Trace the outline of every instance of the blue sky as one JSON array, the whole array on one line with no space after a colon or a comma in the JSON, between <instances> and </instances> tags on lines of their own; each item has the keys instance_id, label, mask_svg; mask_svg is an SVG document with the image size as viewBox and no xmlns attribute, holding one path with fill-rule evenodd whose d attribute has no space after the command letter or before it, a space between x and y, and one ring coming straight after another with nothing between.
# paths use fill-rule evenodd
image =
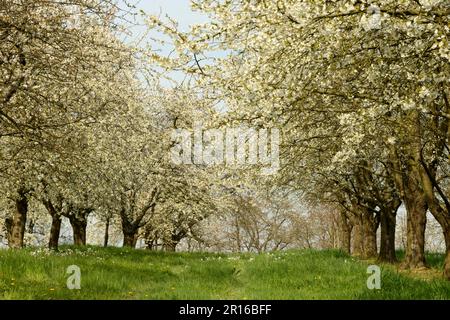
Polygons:
<instances>
[{"instance_id":1,"label":"blue sky","mask_svg":"<svg viewBox=\"0 0 450 320\"><path fill-rule=\"evenodd\" d=\"M207 16L198 12L191 11L190 0L118 0L123 3L125 1L136 5L137 10L142 10L147 14L159 16L164 20L167 15L178 22L180 31L189 31L189 25L203 23L208 20ZM144 42L149 42L153 50L157 50L160 54L167 55L172 51L173 47L169 44L162 46L151 40L151 38L157 38L166 40L170 40L161 34L156 32L150 32L148 39L144 39ZM145 31L145 27L133 27L133 35L128 40L136 40L140 39ZM178 82L182 81L184 78L184 74L177 72L170 72L170 77ZM165 81L163 81L164 84L171 86ZM143 24L143 21L138 21L139 24Z\"/></svg>"},{"instance_id":2,"label":"blue sky","mask_svg":"<svg viewBox=\"0 0 450 320\"><path fill-rule=\"evenodd\" d=\"M190 7L190 0L141 0L136 7L139 9L141 9L150 14L159 15L161 12L163 17L166 14L178 21L180 23L180 27L183 31L187 31L189 25L204 22L207 18L203 15L197 12L193 12Z\"/></svg>"},{"instance_id":3,"label":"blue sky","mask_svg":"<svg viewBox=\"0 0 450 320\"><path fill-rule=\"evenodd\" d=\"M190 0L119 0L123 7L124 2L135 4L137 10L135 11L141 10L150 15L155 15L165 20L166 15L178 22L180 31L188 31L190 25L202 23L207 21L207 16L198 12L191 11ZM136 29L136 36L138 36L141 29ZM143 21L138 21L138 23L143 23Z\"/></svg>"}]
</instances>

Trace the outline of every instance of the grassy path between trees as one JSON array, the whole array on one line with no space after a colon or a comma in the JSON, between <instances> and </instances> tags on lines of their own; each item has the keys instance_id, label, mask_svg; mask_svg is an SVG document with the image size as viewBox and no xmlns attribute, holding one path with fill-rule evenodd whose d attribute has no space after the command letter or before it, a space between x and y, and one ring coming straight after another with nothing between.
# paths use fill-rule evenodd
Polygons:
<instances>
[{"instance_id":1,"label":"grassy path between trees","mask_svg":"<svg viewBox=\"0 0 450 320\"><path fill-rule=\"evenodd\" d=\"M200 253L170 253L118 248L103 248L93 247L77 248L65 246L55 253L40 249L29 248L17 251L0 250L0 299L450 299L450 284L440 278L438 272L433 270L426 272L427 279L397 271L395 266L382 266L381 290L369 290L366 284L368 276L367 267L371 262L361 261L336 251L297 250L270 254L222 254ZM66 274L67 268L71 265L79 266L81 273L81 290L68 290L66 283L71 274ZM443 255L429 255L429 261L432 268L438 268L443 262Z\"/></svg>"}]
</instances>

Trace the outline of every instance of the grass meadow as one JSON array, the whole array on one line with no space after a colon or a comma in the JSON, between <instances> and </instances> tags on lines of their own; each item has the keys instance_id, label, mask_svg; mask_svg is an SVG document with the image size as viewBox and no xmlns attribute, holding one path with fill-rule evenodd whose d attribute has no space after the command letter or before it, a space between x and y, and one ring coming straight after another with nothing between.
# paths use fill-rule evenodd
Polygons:
<instances>
[{"instance_id":1,"label":"grass meadow","mask_svg":"<svg viewBox=\"0 0 450 320\"><path fill-rule=\"evenodd\" d=\"M387 299L450 299L450 283L442 279L438 270L443 262L443 255L434 254L427 257L431 268L417 274L409 274L392 265L381 265L381 289L369 290L366 283L368 277L367 266L376 262L358 260L338 251L299 250L260 254L175 253L117 248L104 248L88 246L82 248L63 246L56 252L35 248L28 248L21 250L0 250L0 299L205 299ZM67 268L71 265L79 266L81 273L81 289L73 290L67 289Z\"/></svg>"}]
</instances>

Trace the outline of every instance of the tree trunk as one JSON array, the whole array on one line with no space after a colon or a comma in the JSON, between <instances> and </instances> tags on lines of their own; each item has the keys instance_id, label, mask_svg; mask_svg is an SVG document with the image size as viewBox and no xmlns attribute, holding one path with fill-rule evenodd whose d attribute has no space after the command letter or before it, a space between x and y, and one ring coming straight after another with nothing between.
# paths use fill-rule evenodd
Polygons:
<instances>
[{"instance_id":1,"label":"tree trunk","mask_svg":"<svg viewBox=\"0 0 450 320\"><path fill-rule=\"evenodd\" d=\"M349 254L350 254L351 250L351 237L352 227L347 217L344 212L341 212L339 216L339 249Z\"/></svg>"},{"instance_id":2,"label":"tree trunk","mask_svg":"<svg viewBox=\"0 0 450 320\"><path fill-rule=\"evenodd\" d=\"M444 276L449 282L450 280L450 251L448 248L447 250L446 257L444 265Z\"/></svg>"},{"instance_id":3,"label":"tree trunk","mask_svg":"<svg viewBox=\"0 0 450 320\"><path fill-rule=\"evenodd\" d=\"M9 217L8 216L5 220L6 236L8 244L9 244L11 240L12 231L13 219Z\"/></svg>"},{"instance_id":4,"label":"tree trunk","mask_svg":"<svg viewBox=\"0 0 450 320\"><path fill-rule=\"evenodd\" d=\"M109 236L109 231L110 219L109 216L106 220L105 227L104 238L104 242L103 246L106 247L108 246Z\"/></svg>"},{"instance_id":5,"label":"tree trunk","mask_svg":"<svg viewBox=\"0 0 450 320\"><path fill-rule=\"evenodd\" d=\"M56 214L52 216L52 221L49 239L49 244L48 242L49 249L56 250L58 249L59 241L60 234L61 224L62 221L60 216Z\"/></svg>"},{"instance_id":6,"label":"tree trunk","mask_svg":"<svg viewBox=\"0 0 450 320\"><path fill-rule=\"evenodd\" d=\"M124 237L123 244L124 247L128 247L135 248L136 246L137 239L138 229L129 229L125 230L124 228L123 233Z\"/></svg>"},{"instance_id":7,"label":"tree trunk","mask_svg":"<svg viewBox=\"0 0 450 320\"><path fill-rule=\"evenodd\" d=\"M164 249L165 251L174 252L176 251L176 247L178 243L173 241L168 241L170 242L165 242L164 245Z\"/></svg>"},{"instance_id":8,"label":"tree trunk","mask_svg":"<svg viewBox=\"0 0 450 320\"><path fill-rule=\"evenodd\" d=\"M172 235L170 241L168 241L164 243L164 247L165 251L169 251L174 252L176 251L176 247L181 240L186 236L186 232L180 231L182 232L180 232L173 234Z\"/></svg>"},{"instance_id":9,"label":"tree trunk","mask_svg":"<svg viewBox=\"0 0 450 320\"><path fill-rule=\"evenodd\" d=\"M450 258L449 254L450 250L450 207L449 200L443 192L435 178L435 171L431 171L424 163L423 165L421 173L423 188L427 205L429 210L442 228L446 247L446 256L444 264L444 277L450 281ZM441 199L440 200L433 190L436 188Z\"/></svg>"},{"instance_id":10,"label":"tree trunk","mask_svg":"<svg viewBox=\"0 0 450 320\"><path fill-rule=\"evenodd\" d=\"M28 207L28 200L26 197L26 192L22 190L19 190L19 196L16 200L16 211L13 217L11 229L11 233L8 245L12 248L22 248L24 245L24 238L26 223Z\"/></svg>"},{"instance_id":11,"label":"tree trunk","mask_svg":"<svg viewBox=\"0 0 450 320\"><path fill-rule=\"evenodd\" d=\"M128 247L135 248L138 236L139 228L139 222L141 221L134 221L130 219L129 215L126 214L127 211L123 208L120 213L121 219L123 238L123 247Z\"/></svg>"},{"instance_id":12,"label":"tree trunk","mask_svg":"<svg viewBox=\"0 0 450 320\"><path fill-rule=\"evenodd\" d=\"M444 230L444 234L446 249L446 256L444 264L444 269L443 273L445 278L450 281L450 225Z\"/></svg>"},{"instance_id":13,"label":"tree trunk","mask_svg":"<svg viewBox=\"0 0 450 320\"><path fill-rule=\"evenodd\" d=\"M61 224L61 216L57 211L55 207L52 202L48 199L43 199L43 203L52 218L51 231L50 229L49 241L48 245L49 249L56 250L58 249L59 240Z\"/></svg>"},{"instance_id":14,"label":"tree trunk","mask_svg":"<svg viewBox=\"0 0 450 320\"><path fill-rule=\"evenodd\" d=\"M367 259L372 258L377 256L377 234L378 222L374 221L373 216L368 213L364 213L362 216L363 223L362 227L363 231L363 257Z\"/></svg>"},{"instance_id":15,"label":"tree trunk","mask_svg":"<svg viewBox=\"0 0 450 320\"><path fill-rule=\"evenodd\" d=\"M397 261L395 250L395 237L396 219L396 215L397 209L393 210L386 208L381 210L380 216L381 224L381 228L380 251L378 256L378 260L382 262L386 262L393 263Z\"/></svg>"},{"instance_id":16,"label":"tree trunk","mask_svg":"<svg viewBox=\"0 0 450 320\"><path fill-rule=\"evenodd\" d=\"M425 250L425 239L426 219L427 206L423 195L417 195L417 193L405 197L405 204L407 212L407 242L404 266L408 268L421 268L426 267Z\"/></svg>"},{"instance_id":17,"label":"tree trunk","mask_svg":"<svg viewBox=\"0 0 450 320\"><path fill-rule=\"evenodd\" d=\"M82 246L82 245L86 245L86 232L87 222L85 219L81 220L77 219L74 215L69 215L69 220L73 230L73 236L74 244Z\"/></svg>"},{"instance_id":18,"label":"tree trunk","mask_svg":"<svg viewBox=\"0 0 450 320\"><path fill-rule=\"evenodd\" d=\"M154 248L154 242L152 241L146 241L146 249L149 250L153 250Z\"/></svg>"},{"instance_id":19,"label":"tree trunk","mask_svg":"<svg viewBox=\"0 0 450 320\"><path fill-rule=\"evenodd\" d=\"M35 221L32 219L31 218L28 224L28 233L32 234L34 233Z\"/></svg>"},{"instance_id":20,"label":"tree trunk","mask_svg":"<svg viewBox=\"0 0 450 320\"><path fill-rule=\"evenodd\" d=\"M412 110L408 116L411 122L410 132L405 135L411 140L404 141L410 146L401 151L403 158L399 156L399 151L392 145L391 152L394 181L407 211L407 238L405 260L402 265L407 268L421 268L426 266L425 251L425 235L427 204L422 185L422 174L421 165L422 143L421 138L423 134L421 130L420 117L418 110Z\"/></svg>"},{"instance_id":21,"label":"tree trunk","mask_svg":"<svg viewBox=\"0 0 450 320\"><path fill-rule=\"evenodd\" d=\"M364 248L363 237L363 231L362 224L360 223L355 223L353 226L353 234L351 238L352 242L352 255L360 257L364 255L364 251L363 246Z\"/></svg>"},{"instance_id":22,"label":"tree trunk","mask_svg":"<svg viewBox=\"0 0 450 320\"><path fill-rule=\"evenodd\" d=\"M152 250L156 249L157 245L157 238L156 234L153 233L154 230L147 224L145 228L145 232L144 237L147 251L148 250Z\"/></svg>"}]
</instances>

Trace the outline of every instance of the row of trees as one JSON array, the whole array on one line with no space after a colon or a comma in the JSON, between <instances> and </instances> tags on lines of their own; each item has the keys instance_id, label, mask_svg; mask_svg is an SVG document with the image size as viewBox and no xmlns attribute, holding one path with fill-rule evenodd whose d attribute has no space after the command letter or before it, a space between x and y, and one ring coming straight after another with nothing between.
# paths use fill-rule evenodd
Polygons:
<instances>
[{"instance_id":1,"label":"row of trees","mask_svg":"<svg viewBox=\"0 0 450 320\"><path fill-rule=\"evenodd\" d=\"M449 77L450 73L449 24L450 9L448 1L349 0L341 1L290 0L272 1L225 1L205 0L192 2L193 8L207 14L211 21L193 27L186 34L178 30L176 24L156 17L150 17L150 26L170 37L177 53L169 58L154 60L168 70L181 69L192 75L193 83L201 88L208 99L226 104L231 121L246 121L254 126L274 126L283 131L282 172L273 178L272 183L302 191L311 202L334 205L341 213L341 248L361 257L374 257L391 262L395 261L395 228L398 209L402 204L407 210L407 241L404 267L419 268L426 266L425 247L426 213L430 212L441 226L446 245L445 277L450 279L449 145ZM381 243L378 249L376 231L381 227Z\"/></svg>"},{"instance_id":2,"label":"row of trees","mask_svg":"<svg viewBox=\"0 0 450 320\"><path fill-rule=\"evenodd\" d=\"M0 183L2 208L7 209L4 223L10 248L22 248L30 202L41 203L51 219L49 247L57 249L62 217L69 218L76 244L85 244L88 217L94 214L109 227L111 221L120 221L124 245L134 247L139 236L145 238L149 249L162 244L171 251L184 238L200 238L200 223L213 214L232 226L228 234L237 248L258 251L284 248L301 231L307 233L306 223L298 216L300 203L279 194L298 194L310 206L325 208L339 227L338 239L343 250L365 258L374 257L391 262L395 261L396 216L402 204L407 212L406 268L425 267L425 235L427 211L431 213L441 226L446 246L445 276L450 279L450 202L448 198L449 114L449 7L447 1L383 1L348 0L335 2L310 0L250 1L201 0L192 2L193 8L207 14L211 19L203 25L195 25L186 33L179 32L176 21L147 16L149 27L158 29L176 50L166 57L123 39L133 18L133 8L120 8L113 0L29 1L0 1L0 100ZM245 172L199 165L176 165L170 160L171 134L175 128L194 128L194 122L203 122L207 128L238 124L256 127L276 127L282 132L281 167L279 173L261 179L258 166L245 167ZM154 72L162 68L168 71L185 71L190 89L164 89L154 83ZM380 249L377 244L377 232L380 228ZM242 228L248 241L241 242Z\"/></svg>"},{"instance_id":3,"label":"row of trees","mask_svg":"<svg viewBox=\"0 0 450 320\"><path fill-rule=\"evenodd\" d=\"M170 160L171 130L180 125L192 125L191 113L203 104L183 90L168 90L159 87L151 73L151 67L146 61L148 54L137 42L123 41L135 16L133 6L119 7L115 1L103 0L37 1L0 1L0 150L0 172L2 223L10 248L22 248L31 206L36 209L31 214L41 213L43 207L51 219L48 246L57 250L61 231L62 217L68 218L73 231L74 244L86 245L86 230L89 217L93 215L106 224L106 245L110 221L120 221L125 246L135 247L139 233L145 230L147 239L161 239L167 248L173 250L178 242L189 233L192 227L218 208L218 194L214 194L215 174L200 168L189 166L174 166Z\"/></svg>"}]
</instances>

